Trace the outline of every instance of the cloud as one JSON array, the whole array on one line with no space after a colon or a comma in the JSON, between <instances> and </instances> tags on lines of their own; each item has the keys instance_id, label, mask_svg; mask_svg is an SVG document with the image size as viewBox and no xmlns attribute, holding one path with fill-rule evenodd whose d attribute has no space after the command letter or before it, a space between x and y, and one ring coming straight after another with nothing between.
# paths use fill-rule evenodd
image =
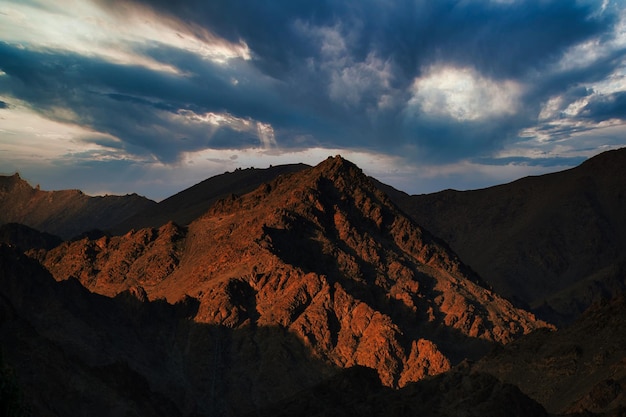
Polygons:
<instances>
[{"instance_id":1,"label":"cloud","mask_svg":"<svg viewBox=\"0 0 626 417\"><path fill-rule=\"evenodd\" d=\"M478 120L515 114L518 109L521 87L513 81L495 81L487 79L470 68L435 67L430 69L423 77L416 78L412 86L413 95L409 102L409 107L418 107L414 111L422 112L430 116L445 117L460 121L469 120Z\"/></svg>"},{"instance_id":2,"label":"cloud","mask_svg":"<svg viewBox=\"0 0 626 417\"><path fill-rule=\"evenodd\" d=\"M464 168L478 174L475 164L511 167L574 163L576 149L586 152L619 142L617 131L624 123L626 80L626 10L620 1L581 0L572 3L555 0L498 1L414 0L344 2L336 0L271 1L241 0L232 1L96 0L77 2L61 0L52 4L8 0L0 19L0 110L11 113L13 102L58 126L66 126L73 143L68 154L87 162L88 154L99 160L118 158L135 163L175 166L192 154L217 152L207 159L229 161L230 155L257 151L270 152L276 158L312 149L342 149L369 155L380 154L416 166L439 164ZM593 131L605 135L594 142Z\"/></svg>"}]
</instances>

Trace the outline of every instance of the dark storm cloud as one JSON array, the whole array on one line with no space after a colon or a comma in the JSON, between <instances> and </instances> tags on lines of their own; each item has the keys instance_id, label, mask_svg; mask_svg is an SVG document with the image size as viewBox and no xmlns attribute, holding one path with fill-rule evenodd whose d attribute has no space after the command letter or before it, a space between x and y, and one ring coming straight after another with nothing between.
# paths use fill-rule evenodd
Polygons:
<instances>
[{"instance_id":1,"label":"dark storm cloud","mask_svg":"<svg viewBox=\"0 0 626 417\"><path fill-rule=\"evenodd\" d=\"M582 109L581 114L582 118L590 119L594 121L601 121L611 119L619 119L626 122L626 91L625 91L615 93L594 98Z\"/></svg>"},{"instance_id":2,"label":"dark storm cloud","mask_svg":"<svg viewBox=\"0 0 626 417\"><path fill-rule=\"evenodd\" d=\"M619 63L615 61L570 71L546 73L570 47L586 40L608 36L618 17L609 11L601 15L597 14L599 4L595 2L527 1L500 3L485 1L396 1L392 2L288 1L265 2L249 1L180 1L138 0L130 3L150 8L157 14L176 20L190 28L202 27L233 42L244 41L251 48L254 65L268 75L282 81L284 99L294 101L317 116L321 126L328 128L323 135L312 126L311 133L338 146L362 146L367 148L397 152L408 144L414 144L419 153L442 159L452 159L493 151L513 139L519 130L534 123L542 105L552 94L581 92L579 85L610 73ZM477 123L439 118L417 113L410 121L402 117L403 107L407 101L413 80L433 64L471 67L492 80L514 80L538 87L524 95L518 113ZM329 87L341 74L365 62L373 54L388 65L390 74L384 90L375 85L362 90L359 97L347 105L329 97ZM334 68L323 53L320 39L298 28L332 28L338 32L347 44L341 58L346 66ZM396 99L388 109L380 110L375 104L383 94L391 94Z\"/></svg>"},{"instance_id":3,"label":"dark storm cloud","mask_svg":"<svg viewBox=\"0 0 626 417\"><path fill-rule=\"evenodd\" d=\"M282 105L269 85L258 79L233 86L228 74L206 62L187 65L196 72L182 76L155 71L138 66L118 65L94 58L68 53L30 51L0 42L0 67L7 75L0 78L0 93L8 94L25 101L35 110L52 119L80 124L121 139L130 153L151 154L164 161L172 161L183 151L190 151L212 147L249 147L255 140L258 147L258 139L245 132L217 130L212 136L203 126L196 126L182 120L181 111L190 110L199 114L226 111L235 117L274 121L288 118L289 110ZM171 61L190 59L185 52L170 50ZM58 109L70 109L77 119L69 117ZM298 115L292 112L293 119L298 119ZM179 59L171 58L179 53Z\"/></svg>"},{"instance_id":4,"label":"dark storm cloud","mask_svg":"<svg viewBox=\"0 0 626 417\"><path fill-rule=\"evenodd\" d=\"M139 66L117 64L71 52L41 51L0 43L0 67L7 75L0 78L0 92L23 100L43 115L58 120L63 117L59 109L71 110L78 120L67 120L113 136L122 142L97 140L104 146L122 147L130 153L149 154L169 163L183 152L211 148L243 148L259 145L260 138L254 132L223 128L209 133L206 126L184 118L186 114L227 113L237 118L271 124L281 148L315 145L364 149L450 161L492 153L515 140L519 131L535 124L542 105L554 95L562 95L564 106L592 93L586 85L601 80L621 65L622 51L614 51L597 60L571 68L554 69L570 47L595 38L601 43L610 38L619 12L610 8L599 14L599 2L530 0L513 2L432 0L412 0L347 2L335 0L279 0L267 2L255 0L97 0L113 14L138 13L210 43L212 36L236 44L245 41L252 59L234 58L220 65L191 52L155 42L130 45L132 51L174 68L179 73L167 73ZM467 67L493 82L512 81L524 86L515 113L500 113L470 120L430 114L417 104L407 111L414 94L414 81L436 66ZM585 110L586 118L598 121L624 110L623 97L596 97Z\"/></svg>"},{"instance_id":5,"label":"dark storm cloud","mask_svg":"<svg viewBox=\"0 0 626 417\"><path fill-rule=\"evenodd\" d=\"M200 0L171 1L167 0L100 0L112 8L125 4L143 5L162 15L177 19L193 31L194 25L209 29L216 34L233 42L244 40L254 52L254 58L265 64L267 68L289 70L294 62L316 54L318 47L296 30L296 21L316 26L342 25L349 34L351 51L357 59L364 59L373 49L395 60L411 78L423 64L436 60L476 66L482 72L504 77L521 76L531 68L539 67L558 58L564 49L580 41L603 32L615 22L615 16L608 14L591 18L597 10L597 3L532 0L501 3L486 1L461 1L399 0L390 2L368 1L355 2L312 0L301 1L279 0L270 2L217 0L208 2Z\"/></svg>"}]
</instances>

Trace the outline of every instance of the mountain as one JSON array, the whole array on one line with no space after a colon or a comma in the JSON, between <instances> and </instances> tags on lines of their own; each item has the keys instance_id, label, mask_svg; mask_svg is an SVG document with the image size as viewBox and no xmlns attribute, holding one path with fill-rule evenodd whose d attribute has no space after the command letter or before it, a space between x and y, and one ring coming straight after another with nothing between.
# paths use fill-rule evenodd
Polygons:
<instances>
[{"instance_id":1,"label":"mountain","mask_svg":"<svg viewBox=\"0 0 626 417\"><path fill-rule=\"evenodd\" d=\"M329 365L315 356L297 335L281 326L242 326L238 328L200 323L193 319L199 308L198 301L188 297L173 305L161 300L148 301L139 291L125 291L112 298L90 292L74 279L57 282L39 263L11 247L0 245L0 359L0 382L2 407L13 415L108 416L129 415L174 417L181 416L358 415L362 416L413 415L431 415L455 417L460 415L503 416L546 416L545 410L515 387L486 374L471 372L464 364L451 372L395 390L382 386L375 370L357 366L343 369Z\"/></svg>"},{"instance_id":2,"label":"mountain","mask_svg":"<svg viewBox=\"0 0 626 417\"><path fill-rule=\"evenodd\" d=\"M281 175L301 171L309 166L304 164L287 164L261 169L250 168L246 169L239 169L209 178L162 201L157 204L139 212L115 226L112 230L114 234L122 234L134 229L138 229L150 227L159 227L171 221L181 225L187 225L208 210L210 206L220 199L232 194L241 195L252 191L262 184L272 180Z\"/></svg>"},{"instance_id":3,"label":"mountain","mask_svg":"<svg viewBox=\"0 0 626 417\"><path fill-rule=\"evenodd\" d=\"M241 197L231 196L215 203L207 212L184 228L171 222L158 228L137 229L120 236L87 237L60 245L39 258L58 282L74 278L93 292L114 297L129 290L149 300L165 299L172 304L191 298L199 303L192 322L250 333L258 343L231 348L267 354L263 335L271 328L294 336L314 358L332 369L361 365L375 370L383 385L397 388L447 370L466 357L479 358L496 344L508 343L521 335L550 326L495 294L442 243L405 216L354 164L335 156L312 168L280 176ZM286 361L282 372L291 373L293 362ZM228 397L251 407L250 400Z\"/></svg>"},{"instance_id":4,"label":"mountain","mask_svg":"<svg viewBox=\"0 0 626 417\"><path fill-rule=\"evenodd\" d=\"M601 298L610 298L624 291L626 287L626 193L626 148L603 153L572 169L552 174L524 178L508 184L472 191L447 190L432 194L409 196L390 187L379 184L392 200L422 226L449 243L450 247L498 293L514 301L519 305L528 307L544 318L561 323L569 323L590 305Z\"/></svg>"},{"instance_id":5,"label":"mountain","mask_svg":"<svg viewBox=\"0 0 626 417\"><path fill-rule=\"evenodd\" d=\"M313 357L296 337L284 329L267 326L257 331L202 324L192 320L198 308L197 300L186 298L173 305L162 300L148 301L138 291L128 291L111 298L91 293L73 278L57 283L41 265L12 248L0 245L0 345L6 374L14 374L22 406L33 415L94 416L138 415L145 416L185 416L238 415L269 404L322 381L337 372Z\"/></svg>"},{"instance_id":6,"label":"mountain","mask_svg":"<svg viewBox=\"0 0 626 417\"><path fill-rule=\"evenodd\" d=\"M95 229L106 230L119 223L136 213L157 204L153 201L135 194L123 196L88 196L77 190L45 191L32 187L16 173L11 176L0 176L0 224L13 223L19 223L44 232L59 236L64 239L69 239L84 232Z\"/></svg>"}]
</instances>

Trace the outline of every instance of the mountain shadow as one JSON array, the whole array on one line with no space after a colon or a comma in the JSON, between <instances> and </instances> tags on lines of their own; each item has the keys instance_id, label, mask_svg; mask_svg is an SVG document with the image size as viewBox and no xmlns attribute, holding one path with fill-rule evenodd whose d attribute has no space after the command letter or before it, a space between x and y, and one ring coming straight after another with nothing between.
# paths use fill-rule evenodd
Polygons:
<instances>
[{"instance_id":1,"label":"mountain shadow","mask_svg":"<svg viewBox=\"0 0 626 417\"><path fill-rule=\"evenodd\" d=\"M618 416L623 415L626 408L626 349L626 294L613 299L601 301L591 307L569 326L555 332L537 331L506 346L497 349L474 365L473 371L488 373L503 381L517 385L526 395L539 402L552 414L564 414Z\"/></svg>"}]
</instances>

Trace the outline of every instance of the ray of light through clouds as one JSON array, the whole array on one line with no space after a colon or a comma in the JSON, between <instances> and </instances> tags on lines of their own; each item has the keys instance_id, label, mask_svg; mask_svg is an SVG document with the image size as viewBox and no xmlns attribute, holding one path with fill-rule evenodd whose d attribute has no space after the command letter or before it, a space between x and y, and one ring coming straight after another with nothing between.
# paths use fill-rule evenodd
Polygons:
<instances>
[{"instance_id":1,"label":"ray of light through clouds","mask_svg":"<svg viewBox=\"0 0 626 417\"><path fill-rule=\"evenodd\" d=\"M0 3L0 173L17 172L46 189L79 188L90 194L137 192L159 200L213 175L243 167L300 162L315 164L327 156L340 153L377 178L410 193L431 192L446 188L477 188L571 167L601 151L626 145L626 5L620 0L493 0L292 1L220 0L210 1L120 0L5 0Z\"/></svg>"}]
</instances>

